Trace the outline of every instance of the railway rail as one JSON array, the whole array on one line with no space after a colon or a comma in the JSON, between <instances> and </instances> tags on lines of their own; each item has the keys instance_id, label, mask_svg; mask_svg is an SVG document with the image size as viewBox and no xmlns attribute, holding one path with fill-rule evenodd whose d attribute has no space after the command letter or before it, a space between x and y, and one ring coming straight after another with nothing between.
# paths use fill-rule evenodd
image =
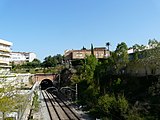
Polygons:
<instances>
[{"instance_id":1,"label":"railway rail","mask_svg":"<svg viewBox=\"0 0 160 120\"><path fill-rule=\"evenodd\" d=\"M46 104L49 114L51 120L81 120L80 116L79 116L73 111L74 110L70 108L61 98L54 94L46 91L42 91L42 94L46 103Z\"/></svg>"}]
</instances>

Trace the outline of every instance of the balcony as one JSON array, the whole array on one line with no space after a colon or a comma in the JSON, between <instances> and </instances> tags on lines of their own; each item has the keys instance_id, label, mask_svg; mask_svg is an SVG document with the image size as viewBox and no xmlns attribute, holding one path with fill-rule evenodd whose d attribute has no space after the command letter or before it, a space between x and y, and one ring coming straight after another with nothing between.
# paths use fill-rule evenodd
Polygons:
<instances>
[{"instance_id":1,"label":"balcony","mask_svg":"<svg viewBox=\"0 0 160 120\"><path fill-rule=\"evenodd\" d=\"M8 60L7 60L0 60L0 64L7 64L8 66L9 62Z\"/></svg>"},{"instance_id":2,"label":"balcony","mask_svg":"<svg viewBox=\"0 0 160 120\"><path fill-rule=\"evenodd\" d=\"M7 52L11 52L11 49L8 47L4 47L0 46L0 51Z\"/></svg>"},{"instance_id":3,"label":"balcony","mask_svg":"<svg viewBox=\"0 0 160 120\"><path fill-rule=\"evenodd\" d=\"M12 56L8 53L0 52L0 56L8 57Z\"/></svg>"}]
</instances>

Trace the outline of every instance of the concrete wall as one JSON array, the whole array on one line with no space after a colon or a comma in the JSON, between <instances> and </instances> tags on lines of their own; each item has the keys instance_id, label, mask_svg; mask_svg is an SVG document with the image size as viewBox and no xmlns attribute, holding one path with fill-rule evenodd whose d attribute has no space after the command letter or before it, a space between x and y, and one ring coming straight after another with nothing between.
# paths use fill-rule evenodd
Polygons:
<instances>
[{"instance_id":1,"label":"concrete wall","mask_svg":"<svg viewBox=\"0 0 160 120\"><path fill-rule=\"evenodd\" d=\"M55 80L55 79L57 76L57 74L34 74L36 75L32 76L32 80L35 81L39 81L40 82L45 79L54 80Z\"/></svg>"}]
</instances>

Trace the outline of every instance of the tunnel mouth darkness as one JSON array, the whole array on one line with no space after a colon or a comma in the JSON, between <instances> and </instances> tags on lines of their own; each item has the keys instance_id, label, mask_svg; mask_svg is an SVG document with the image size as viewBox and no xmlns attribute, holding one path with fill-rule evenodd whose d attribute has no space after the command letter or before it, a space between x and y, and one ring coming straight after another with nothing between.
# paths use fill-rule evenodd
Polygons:
<instances>
[{"instance_id":1,"label":"tunnel mouth darkness","mask_svg":"<svg viewBox=\"0 0 160 120\"><path fill-rule=\"evenodd\" d=\"M40 84L41 90L46 90L48 88L53 86L53 84L51 80L49 79L46 79L42 80Z\"/></svg>"}]
</instances>

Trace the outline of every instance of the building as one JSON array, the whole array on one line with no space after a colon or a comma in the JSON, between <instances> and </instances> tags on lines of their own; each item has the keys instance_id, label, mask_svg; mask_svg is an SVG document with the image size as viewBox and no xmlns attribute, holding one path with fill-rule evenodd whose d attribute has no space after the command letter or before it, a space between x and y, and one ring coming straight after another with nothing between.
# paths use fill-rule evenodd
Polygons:
<instances>
[{"instance_id":1,"label":"building","mask_svg":"<svg viewBox=\"0 0 160 120\"><path fill-rule=\"evenodd\" d=\"M11 55L11 62L14 62L16 64L22 64L26 62L31 62L36 58L36 54L32 52L12 52Z\"/></svg>"},{"instance_id":2,"label":"building","mask_svg":"<svg viewBox=\"0 0 160 120\"><path fill-rule=\"evenodd\" d=\"M26 59L26 61L31 62L35 59L37 58L35 53L31 52L27 52L29 53L25 53Z\"/></svg>"},{"instance_id":3,"label":"building","mask_svg":"<svg viewBox=\"0 0 160 120\"><path fill-rule=\"evenodd\" d=\"M91 49L82 49L80 50L66 50L64 54L65 60L66 61L73 60L84 59L86 56L87 54L88 56L91 55ZM97 47L95 48L94 49L94 54L96 58L101 59L106 58L110 55L108 49L107 51L105 47Z\"/></svg>"},{"instance_id":4,"label":"building","mask_svg":"<svg viewBox=\"0 0 160 120\"><path fill-rule=\"evenodd\" d=\"M11 49L12 43L4 40L0 39L0 73L7 71L9 71L11 67L10 65L9 67L9 63L11 56Z\"/></svg>"}]
</instances>

